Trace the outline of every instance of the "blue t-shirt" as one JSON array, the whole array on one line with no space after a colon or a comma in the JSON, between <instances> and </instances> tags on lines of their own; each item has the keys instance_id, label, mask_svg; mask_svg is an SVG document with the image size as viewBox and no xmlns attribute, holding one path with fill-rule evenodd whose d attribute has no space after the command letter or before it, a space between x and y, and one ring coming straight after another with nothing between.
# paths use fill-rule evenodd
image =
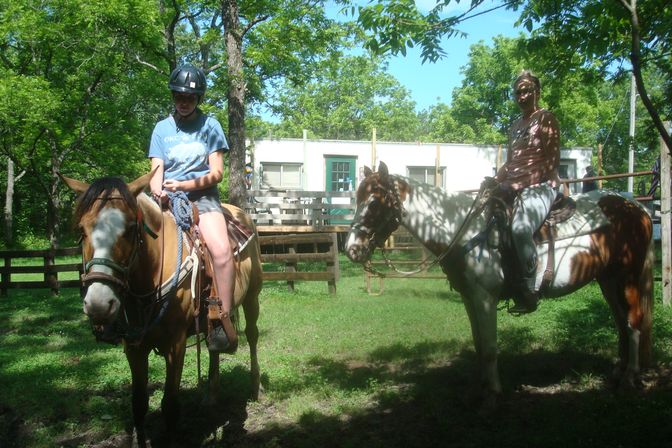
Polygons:
<instances>
[{"instance_id":1,"label":"blue t-shirt","mask_svg":"<svg viewBox=\"0 0 672 448\"><path fill-rule=\"evenodd\" d=\"M217 151L228 151L228 145L222 127L216 119L199 113L199 117L192 122L186 123L180 123L179 127L172 115L157 123L153 131L148 154L149 158L161 158L164 163L164 179L169 179L181 181L198 178L210 172L208 160L210 154Z\"/></svg>"}]
</instances>

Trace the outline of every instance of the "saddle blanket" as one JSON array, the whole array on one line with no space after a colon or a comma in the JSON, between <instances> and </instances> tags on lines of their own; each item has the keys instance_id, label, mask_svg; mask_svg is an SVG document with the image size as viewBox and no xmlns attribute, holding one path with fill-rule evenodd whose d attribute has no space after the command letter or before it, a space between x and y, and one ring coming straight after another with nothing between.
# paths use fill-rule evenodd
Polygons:
<instances>
[{"instance_id":1,"label":"saddle blanket","mask_svg":"<svg viewBox=\"0 0 672 448\"><path fill-rule=\"evenodd\" d=\"M609 220L598 205L599 199L605 196L617 194L613 192L595 190L590 192L577 195L572 197L576 204L576 209L572 216L565 221L556 224L553 234L556 241L569 238L573 238L590 233L595 230L609 224Z\"/></svg>"}]
</instances>

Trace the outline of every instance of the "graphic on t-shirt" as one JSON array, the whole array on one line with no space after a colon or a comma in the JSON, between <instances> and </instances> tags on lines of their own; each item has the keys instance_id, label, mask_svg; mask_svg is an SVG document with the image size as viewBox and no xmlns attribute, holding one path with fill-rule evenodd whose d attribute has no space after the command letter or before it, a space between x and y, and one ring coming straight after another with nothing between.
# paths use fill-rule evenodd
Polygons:
<instances>
[{"instance_id":1,"label":"graphic on t-shirt","mask_svg":"<svg viewBox=\"0 0 672 448\"><path fill-rule=\"evenodd\" d=\"M171 167L176 168L170 177L178 179L186 173L194 172L201 173L207 160L207 151L202 142L180 143L167 149L167 158L170 162Z\"/></svg>"}]
</instances>

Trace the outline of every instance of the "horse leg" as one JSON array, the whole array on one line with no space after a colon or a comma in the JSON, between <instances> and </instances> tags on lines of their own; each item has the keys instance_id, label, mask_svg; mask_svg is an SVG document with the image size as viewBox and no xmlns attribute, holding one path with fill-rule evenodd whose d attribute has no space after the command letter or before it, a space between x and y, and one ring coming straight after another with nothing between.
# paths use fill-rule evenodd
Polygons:
<instances>
[{"instance_id":1,"label":"horse leg","mask_svg":"<svg viewBox=\"0 0 672 448\"><path fill-rule=\"evenodd\" d=\"M164 394L161 403L161 407L168 436L168 440L174 440L174 435L177 429L177 425L179 418L180 408L178 395L183 368L186 348L186 333L184 332L176 336L174 343L170 345L164 356L166 367L166 376L164 388Z\"/></svg>"},{"instance_id":2,"label":"horse leg","mask_svg":"<svg viewBox=\"0 0 672 448\"><path fill-rule=\"evenodd\" d=\"M640 293L638 281L630 275L626 279L624 294L628 309L627 316L627 331L628 353L627 364L625 369L624 378L626 387L633 387L638 379L640 363L639 355L640 353L640 331L642 323L643 314L640 304Z\"/></svg>"},{"instance_id":3,"label":"horse leg","mask_svg":"<svg viewBox=\"0 0 672 448\"><path fill-rule=\"evenodd\" d=\"M473 281L468 287L468 291L462 291L462 297L470 322L480 372L481 390L483 394L483 409L487 411L493 410L496 404L496 397L502 394L502 389L498 371L497 350L497 317L496 300L486 289Z\"/></svg>"},{"instance_id":4,"label":"horse leg","mask_svg":"<svg viewBox=\"0 0 672 448\"><path fill-rule=\"evenodd\" d=\"M134 425L136 433L137 443L140 448L146 447L146 436L144 426L144 421L149 405L149 398L147 390L148 380L148 351L135 348L131 348L127 346L125 351L132 377L132 408Z\"/></svg>"},{"instance_id":5,"label":"horse leg","mask_svg":"<svg viewBox=\"0 0 672 448\"><path fill-rule=\"evenodd\" d=\"M208 351L209 357L208 384L208 395L204 401L204 405L213 406L216 402L219 391L220 371L220 358L219 353Z\"/></svg>"},{"instance_id":6,"label":"horse leg","mask_svg":"<svg viewBox=\"0 0 672 448\"><path fill-rule=\"evenodd\" d=\"M245 331L247 340L249 345L250 355L250 367L252 388L251 399L258 401L260 389L260 369L258 361L257 348L259 333L257 323L259 315L259 305L258 296L260 287L253 291L249 291L243 303L243 307L246 323Z\"/></svg>"},{"instance_id":7,"label":"horse leg","mask_svg":"<svg viewBox=\"0 0 672 448\"><path fill-rule=\"evenodd\" d=\"M626 278L625 282L617 276L607 274L598 280L602 291L609 305L613 315L619 338L619 363L614 373L615 379L622 386L630 387L634 386L634 382L639 370L639 327L632 324L641 321L641 312L638 320L638 307L629 306L634 301L639 304L639 293Z\"/></svg>"}]
</instances>

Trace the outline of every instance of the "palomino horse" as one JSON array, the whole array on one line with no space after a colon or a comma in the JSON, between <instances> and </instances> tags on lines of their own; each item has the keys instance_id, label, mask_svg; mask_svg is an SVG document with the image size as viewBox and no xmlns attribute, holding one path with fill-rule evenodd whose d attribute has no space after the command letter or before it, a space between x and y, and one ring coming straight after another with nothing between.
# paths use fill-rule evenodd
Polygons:
<instances>
[{"instance_id":1,"label":"palomino horse","mask_svg":"<svg viewBox=\"0 0 672 448\"><path fill-rule=\"evenodd\" d=\"M86 291L83 301L84 312L90 319L94 327L122 323L127 329L123 337L124 349L132 375L132 407L138 445L145 446L144 418L148 410L148 355L153 349L165 357L166 373L163 399L161 405L169 439L173 439L179 414L178 393L182 374L187 338L195 330L194 301L191 289L191 271L181 269L182 275L175 272L179 252L183 266L190 251L178 249L178 228L171 214L164 211L142 191L148 184L151 172L126 185L120 178L100 178L90 185L73 179L63 178L67 185L80 195L74 217L82 236L82 250L86 273L83 280ZM236 260L235 306L242 305L246 323L245 331L250 350L253 399L258 399L260 376L257 354L259 302L258 295L262 286L262 273L258 243L256 239L248 244ZM219 354L209 352L209 370L210 400L216 397L219 374ZM235 218L252 229L255 225L240 209L226 205ZM165 293L159 293L166 285L170 285ZM178 276L177 286L173 284L174 276ZM200 312L202 320L208 314Z\"/></svg>"},{"instance_id":2,"label":"palomino horse","mask_svg":"<svg viewBox=\"0 0 672 448\"><path fill-rule=\"evenodd\" d=\"M439 258L452 286L461 294L471 325L483 389L485 406L494 405L496 396L502 392L497 365L497 306L505 287L502 255L496 244L489 244L496 239L498 230L494 228L485 233L486 238L481 238L487 222L486 213L476 213L474 196L466 193L447 193L440 189L399 176L389 174L386 165L381 162L378 173L365 168L365 176L356 193L357 209L346 244L347 255L353 262L368 263L376 246L380 246L399 225L403 225L435 255ZM618 332L620 365L617 371L621 384L632 386L638 372L640 360L644 364L649 362L651 345L651 322L653 285L652 268L653 263L652 224L648 215L640 206L617 195L602 195L598 203L609 221L607 225L583 236L556 241L555 248L554 276L543 294L548 297L557 297L571 293L596 278L612 311ZM539 283L548 259L547 245L538 245Z\"/></svg>"}]
</instances>

